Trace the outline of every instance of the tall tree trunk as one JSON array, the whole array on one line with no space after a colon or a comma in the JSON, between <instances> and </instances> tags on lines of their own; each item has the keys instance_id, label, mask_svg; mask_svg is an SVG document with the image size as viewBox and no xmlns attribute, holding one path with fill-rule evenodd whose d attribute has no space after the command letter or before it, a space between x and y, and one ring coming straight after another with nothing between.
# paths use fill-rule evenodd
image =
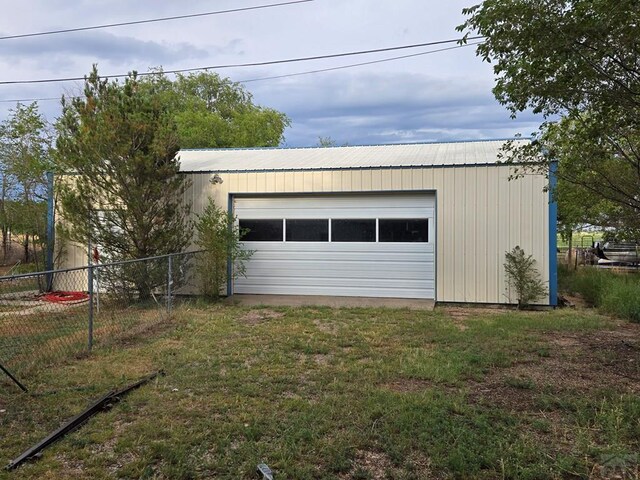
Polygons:
<instances>
[{"instance_id":1,"label":"tall tree trunk","mask_svg":"<svg viewBox=\"0 0 640 480\"><path fill-rule=\"evenodd\" d=\"M2 244L3 260L5 263L7 258L8 252L8 229L7 225L3 223L1 230L2 236Z\"/></svg>"},{"instance_id":2,"label":"tall tree trunk","mask_svg":"<svg viewBox=\"0 0 640 480\"><path fill-rule=\"evenodd\" d=\"M24 261L25 263L29 263L30 259L29 252L29 233L25 234L24 247Z\"/></svg>"}]
</instances>

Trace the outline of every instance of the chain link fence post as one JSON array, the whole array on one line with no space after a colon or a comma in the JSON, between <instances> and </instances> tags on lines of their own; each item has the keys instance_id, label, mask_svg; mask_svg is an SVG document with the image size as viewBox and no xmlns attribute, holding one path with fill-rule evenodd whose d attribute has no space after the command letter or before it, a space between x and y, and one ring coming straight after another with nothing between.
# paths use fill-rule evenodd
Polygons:
<instances>
[{"instance_id":1,"label":"chain link fence post","mask_svg":"<svg viewBox=\"0 0 640 480\"><path fill-rule=\"evenodd\" d=\"M173 284L172 275L172 255L168 255L168 259L167 294L167 312L170 316L172 309L172 282Z\"/></svg>"},{"instance_id":2,"label":"chain link fence post","mask_svg":"<svg viewBox=\"0 0 640 480\"><path fill-rule=\"evenodd\" d=\"M93 332L94 310L94 289L93 285L94 281L93 277L94 275L92 257L92 253L91 242L89 239L88 246L88 292L89 296L88 313L88 351L91 352L93 345Z\"/></svg>"},{"instance_id":3,"label":"chain link fence post","mask_svg":"<svg viewBox=\"0 0 640 480\"><path fill-rule=\"evenodd\" d=\"M7 375L2 367L19 379L28 379L30 375L60 360L97 350L107 345L118 345L128 339L144 338L161 322L169 323L175 306L180 304L178 296L194 291L195 251L104 263L100 263L93 242L88 242L89 255L83 266L50 271L19 273L0 277L0 381ZM135 283L139 278L143 268L151 298L140 298L139 286ZM53 291L46 292L51 277ZM162 300L163 293L166 297L164 306Z\"/></svg>"}]
</instances>

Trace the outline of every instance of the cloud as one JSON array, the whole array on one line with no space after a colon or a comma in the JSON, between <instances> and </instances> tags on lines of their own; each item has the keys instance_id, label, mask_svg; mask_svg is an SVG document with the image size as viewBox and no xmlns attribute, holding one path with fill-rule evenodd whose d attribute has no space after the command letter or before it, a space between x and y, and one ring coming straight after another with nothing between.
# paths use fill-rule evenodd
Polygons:
<instances>
[{"instance_id":1,"label":"cloud","mask_svg":"<svg viewBox=\"0 0 640 480\"><path fill-rule=\"evenodd\" d=\"M438 78L427 75L394 73L382 74L361 73L328 75L313 82L287 79L277 85L261 86L253 90L256 101L284 112L292 118L292 128L286 132L287 144L291 146L306 146L316 144L319 136L332 138L339 144L368 144L512 137L516 133L530 134L541 120L528 112L514 120L510 119L509 113L493 98L490 82L471 82L465 77Z\"/></svg>"},{"instance_id":2,"label":"cloud","mask_svg":"<svg viewBox=\"0 0 640 480\"><path fill-rule=\"evenodd\" d=\"M45 61L50 65L56 62L73 57L81 57L130 66L134 62L145 62L141 68L145 68L150 65L157 65L190 59L198 59L207 58L216 48L222 51L228 49L236 51L238 47L238 42L231 42L225 46L206 49L186 42L172 43L161 41L140 40L132 37L120 36L100 31L94 31L63 35L55 35L47 37L34 37L0 42L0 58L14 62L21 62L27 60L33 62L40 62Z\"/></svg>"}]
</instances>

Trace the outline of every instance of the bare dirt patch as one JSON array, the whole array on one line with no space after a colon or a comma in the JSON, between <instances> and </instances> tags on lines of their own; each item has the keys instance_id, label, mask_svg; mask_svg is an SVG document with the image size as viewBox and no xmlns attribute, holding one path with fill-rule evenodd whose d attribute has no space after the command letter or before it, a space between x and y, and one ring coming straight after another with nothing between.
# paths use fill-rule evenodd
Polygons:
<instances>
[{"instance_id":1,"label":"bare dirt patch","mask_svg":"<svg viewBox=\"0 0 640 480\"><path fill-rule=\"evenodd\" d=\"M334 322L323 320L317 319L313 319L313 323L319 331L332 335L337 335L338 327Z\"/></svg>"},{"instance_id":2,"label":"bare dirt patch","mask_svg":"<svg viewBox=\"0 0 640 480\"><path fill-rule=\"evenodd\" d=\"M585 301L582 296L565 293L562 294L562 299L567 306L571 307L584 308L588 308L589 306L588 302Z\"/></svg>"},{"instance_id":3,"label":"bare dirt patch","mask_svg":"<svg viewBox=\"0 0 640 480\"><path fill-rule=\"evenodd\" d=\"M551 442L560 451L571 454L577 441L575 425L565 409L569 407L563 402L584 398L599 398L600 392L613 391L619 394L640 395L640 325L624 324L614 330L587 332L551 332L543 336L544 352L538 356L534 353L511 367L494 369L480 381L467 381L469 402L494 406L527 419L526 429L533 438L538 438L542 444Z\"/></svg>"},{"instance_id":4,"label":"bare dirt patch","mask_svg":"<svg viewBox=\"0 0 640 480\"><path fill-rule=\"evenodd\" d=\"M333 354L315 353L316 354L301 353L297 353L297 358L298 364L303 365L310 362L318 366L322 366L326 365L330 363L334 357Z\"/></svg>"},{"instance_id":5,"label":"bare dirt patch","mask_svg":"<svg viewBox=\"0 0 640 480\"><path fill-rule=\"evenodd\" d=\"M440 310L446 313L451 319L453 325L454 325L463 331L468 329L468 322L478 318L494 315L498 315L509 311L505 308L499 307L487 307L481 308L477 307L449 306L440 307Z\"/></svg>"},{"instance_id":6,"label":"bare dirt patch","mask_svg":"<svg viewBox=\"0 0 640 480\"><path fill-rule=\"evenodd\" d=\"M314 354L312 357L313 361L318 365L327 365L332 358L332 355L324 354Z\"/></svg>"},{"instance_id":7,"label":"bare dirt patch","mask_svg":"<svg viewBox=\"0 0 640 480\"><path fill-rule=\"evenodd\" d=\"M544 335L548 349L545 355L539 356L532 355L528 358L508 368L495 369L479 382L469 382L470 398L495 404L514 411L536 411L536 394L541 391L557 394L570 392L576 394L612 389L620 393L640 394L640 325L632 324L622 324L615 330L588 332L555 332Z\"/></svg>"},{"instance_id":8,"label":"bare dirt patch","mask_svg":"<svg viewBox=\"0 0 640 480\"><path fill-rule=\"evenodd\" d=\"M381 385L384 389L399 393L407 393L424 391L435 387L434 383L430 381L421 379L404 378L404 379L395 380Z\"/></svg>"},{"instance_id":9,"label":"bare dirt patch","mask_svg":"<svg viewBox=\"0 0 640 480\"><path fill-rule=\"evenodd\" d=\"M379 452L358 450L352 464L351 471L346 474L340 476L341 479L364 478L368 478L374 480L383 480L389 477L385 474L392 469L392 464L388 456L383 453ZM362 474L369 474L366 477Z\"/></svg>"},{"instance_id":10,"label":"bare dirt patch","mask_svg":"<svg viewBox=\"0 0 640 480\"><path fill-rule=\"evenodd\" d=\"M402 474L404 469L394 465L386 454L378 451L364 450L358 450L352 463L350 471L337 477L341 479L357 479L364 478L374 480L385 480L391 478L405 478ZM407 466L415 475L409 478L425 479L439 478L432 473L430 460L421 453L413 452L406 459Z\"/></svg>"},{"instance_id":11,"label":"bare dirt patch","mask_svg":"<svg viewBox=\"0 0 640 480\"><path fill-rule=\"evenodd\" d=\"M274 319L280 318L284 316L284 313L273 311L274 310L264 309L257 310L253 309L255 310L251 310L244 315L238 318L238 321L244 324L249 325L257 325L268 321Z\"/></svg>"},{"instance_id":12,"label":"bare dirt patch","mask_svg":"<svg viewBox=\"0 0 640 480\"><path fill-rule=\"evenodd\" d=\"M477 307L455 306L445 306L438 309L446 313L451 317L455 319L460 319L464 320L470 317L479 317L500 314L509 312L510 309L498 306Z\"/></svg>"},{"instance_id":13,"label":"bare dirt patch","mask_svg":"<svg viewBox=\"0 0 640 480\"><path fill-rule=\"evenodd\" d=\"M116 325L109 327L102 327L105 329L101 339L98 333L97 338L104 344L117 344L124 347L132 347L147 339L160 336L175 327L176 323L172 317L165 316L160 312L151 312L141 316L128 325Z\"/></svg>"}]
</instances>

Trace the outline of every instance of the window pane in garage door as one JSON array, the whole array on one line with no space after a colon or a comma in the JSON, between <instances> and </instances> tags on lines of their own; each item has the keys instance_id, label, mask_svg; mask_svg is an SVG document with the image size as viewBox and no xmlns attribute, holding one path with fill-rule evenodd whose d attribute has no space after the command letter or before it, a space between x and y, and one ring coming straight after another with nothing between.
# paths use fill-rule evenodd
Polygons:
<instances>
[{"instance_id":1,"label":"window pane in garage door","mask_svg":"<svg viewBox=\"0 0 640 480\"><path fill-rule=\"evenodd\" d=\"M286 241L309 242L328 242L328 219L321 220L311 219L286 219Z\"/></svg>"},{"instance_id":2,"label":"window pane in garage door","mask_svg":"<svg viewBox=\"0 0 640 480\"><path fill-rule=\"evenodd\" d=\"M239 228L242 230L248 229L248 232L242 237L242 241L283 241L283 219L259 219L255 220L247 219L241 219L239 222Z\"/></svg>"},{"instance_id":3,"label":"window pane in garage door","mask_svg":"<svg viewBox=\"0 0 640 480\"><path fill-rule=\"evenodd\" d=\"M379 219L379 242L428 242L428 219Z\"/></svg>"},{"instance_id":4,"label":"window pane in garage door","mask_svg":"<svg viewBox=\"0 0 640 480\"><path fill-rule=\"evenodd\" d=\"M375 242L376 238L376 223L375 219L332 219L332 242Z\"/></svg>"}]
</instances>

